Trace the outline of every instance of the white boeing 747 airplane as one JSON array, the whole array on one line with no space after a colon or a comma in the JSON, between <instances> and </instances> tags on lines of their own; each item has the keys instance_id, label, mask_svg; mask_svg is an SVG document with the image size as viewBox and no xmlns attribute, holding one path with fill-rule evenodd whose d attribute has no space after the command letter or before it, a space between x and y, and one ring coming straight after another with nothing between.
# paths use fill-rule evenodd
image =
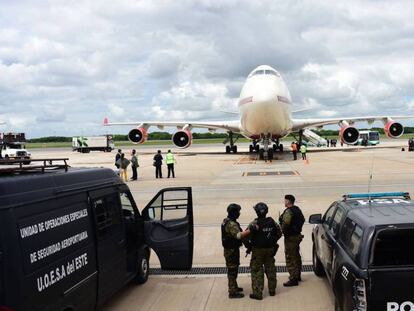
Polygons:
<instances>
[{"instance_id":1,"label":"white boeing 747 airplane","mask_svg":"<svg viewBox=\"0 0 414 311\"><path fill-rule=\"evenodd\" d=\"M366 121L370 124L377 120L383 121L386 136L393 138L398 138L404 133L404 127L394 120L414 117L407 116L405 117L375 116L317 119L298 119L292 118L292 103L290 93L281 75L272 67L265 65L260 65L249 74L240 94L238 105L241 120L234 121L204 122L197 122L185 121L181 122L171 121L143 121L119 123L109 123L106 117L104 121L104 126L119 125L135 126L128 133L129 141L140 145L146 141L148 128L155 125L160 129L167 127L176 127L177 131L173 135L172 141L178 148L188 148L192 142L192 136L191 129L196 128L204 128L210 131L223 130L228 131L229 137L226 153L237 153L237 147L235 143L234 134L239 134L251 139L250 152L257 151L262 158L264 150L269 152L269 158L273 158L273 152L278 150L283 151L283 145L279 143L280 139L291 133L298 133L300 142L302 139L303 131L308 128L321 128L326 125L337 124L340 128L340 138L344 143L352 145L358 141L359 131L353 124L358 121ZM259 144L263 144L263 148L259 148ZM268 147L273 144L272 148Z\"/></svg>"}]
</instances>

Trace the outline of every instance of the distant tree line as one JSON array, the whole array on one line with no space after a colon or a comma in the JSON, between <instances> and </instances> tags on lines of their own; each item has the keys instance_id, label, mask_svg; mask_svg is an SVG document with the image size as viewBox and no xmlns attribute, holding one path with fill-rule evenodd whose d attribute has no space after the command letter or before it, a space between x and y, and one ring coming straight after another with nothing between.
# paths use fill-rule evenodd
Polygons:
<instances>
[{"instance_id":1,"label":"distant tree line","mask_svg":"<svg viewBox=\"0 0 414 311\"><path fill-rule=\"evenodd\" d=\"M38 143L61 142L71 142L73 137L57 136L50 136L46 137L28 139L28 142L33 143ZM196 139L218 139L216 138L225 139L228 135L225 133L212 133L209 132L205 133L193 133L193 138ZM148 134L148 140L172 140L172 134L167 132L152 132ZM315 130L314 132L318 135L322 137L329 136L335 136L339 135L339 130ZM128 139L127 135L123 135L115 134L113 136L115 142L123 141L127 141ZM404 133L409 134L414 133L414 127L405 127ZM380 134L384 134L384 128L373 128L370 130L377 130Z\"/></svg>"}]
</instances>

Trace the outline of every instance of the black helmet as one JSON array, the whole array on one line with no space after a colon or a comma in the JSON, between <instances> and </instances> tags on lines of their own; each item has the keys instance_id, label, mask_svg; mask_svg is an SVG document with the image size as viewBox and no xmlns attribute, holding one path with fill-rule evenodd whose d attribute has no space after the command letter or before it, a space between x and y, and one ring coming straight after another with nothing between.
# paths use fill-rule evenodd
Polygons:
<instances>
[{"instance_id":1,"label":"black helmet","mask_svg":"<svg viewBox=\"0 0 414 311\"><path fill-rule=\"evenodd\" d=\"M232 211L239 211L241 210L241 206L239 204L233 203L231 204L227 207L227 212L230 213Z\"/></svg>"},{"instance_id":2,"label":"black helmet","mask_svg":"<svg viewBox=\"0 0 414 311\"><path fill-rule=\"evenodd\" d=\"M261 202L259 203L257 203L254 207L254 209L258 217L265 217L268 212L268 207L265 203Z\"/></svg>"},{"instance_id":3,"label":"black helmet","mask_svg":"<svg viewBox=\"0 0 414 311\"><path fill-rule=\"evenodd\" d=\"M227 208L228 217L234 220L238 218L240 215L241 206L235 203L231 203Z\"/></svg>"}]
</instances>

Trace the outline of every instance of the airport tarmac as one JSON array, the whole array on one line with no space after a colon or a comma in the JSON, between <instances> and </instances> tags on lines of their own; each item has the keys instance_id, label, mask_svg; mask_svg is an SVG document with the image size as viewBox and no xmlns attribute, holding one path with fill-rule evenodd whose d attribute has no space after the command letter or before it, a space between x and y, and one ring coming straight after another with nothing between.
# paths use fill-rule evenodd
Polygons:
<instances>
[{"instance_id":1,"label":"airport tarmac","mask_svg":"<svg viewBox=\"0 0 414 311\"><path fill-rule=\"evenodd\" d=\"M277 154L278 159L267 163L245 153L229 155L222 153L223 145L195 145L183 151L167 146L136 146L139 157L139 180L128 184L140 208L144 207L160 188L175 186L191 186L193 190L195 236L194 267L224 267L220 235L220 225L226 214L226 206L234 201L242 206L240 221L244 228L255 216L252 206L259 201L266 202L270 208L270 215L276 219L283 210L283 196L288 193L294 194L307 219L312 213L323 213L333 201L338 200L345 193L374 191L403 191L414 192L413 174L414 162L414 153L402 152L401 147L406 141L398 141L381 145L388 148L339 148L325 152L326 148L315 148L308 154L309 164L301 160L293 161L290 153ZM262 302L252 301L248 298L235 301L227 299L225 274L194 276L196 275L178 276L163 275L151 276L147 284L140 286L130 286L110 300L103 310L199 310L269 310L276 307L280 310L333 310L334 299L327 281L309 273L304 273L304 282L297 288L283 288L282 284L287 278L287 273L280 273L276 298L267 296ZM71 166L99 166L113 168L115 152L109 153L94 152L87 154L79 154L66 149L32 150L34 158L69 157ZM158 148L164 151L170 147L176 154L176 179L155 179L152 156ZM301 246L304 264L311 264L311 226L307 224L304 229L305 238ZM248 274L241 274L240 283L245 289L245 293L250 294ZM285 266L282 243L276 258L277 266ZM151 267L160 266L154 253L151 260ZM242 255L241 266L248 266L249 258ZM240 145L240 151L247 150L247 145ZM132 148L128 147L124 151L128 154ZM165 178L167 171L165 166L163 172Z\"/></svg>"}]
</instances>

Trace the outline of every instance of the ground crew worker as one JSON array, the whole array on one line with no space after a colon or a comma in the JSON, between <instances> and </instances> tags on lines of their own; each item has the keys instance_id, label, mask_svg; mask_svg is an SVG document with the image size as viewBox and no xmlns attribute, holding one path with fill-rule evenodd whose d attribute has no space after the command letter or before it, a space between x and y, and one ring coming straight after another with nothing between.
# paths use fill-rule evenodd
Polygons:
<instances>
[{"instance_id":1,"label":"ground crew worker","mask_svg":"<svg viewBox=\"0 0 414 311\"><path fill-rule=\"evenodd\" d=\"M172 177L175 178L174 165L176 163L175 158L171 151L172 150L168 150L168 152L166 156L166 162L168 170L168 177L166 178L170 178L170 173L172 173Z\"/></svg>"},{"instance_id":2,"label":"ground crew worker","mask_svg":"<svg viewBox=\"0 0 414 311\"><path fill-rule=\"evenodd\" d=\"M115 165L118 170L120 167L118 163L119 159L121 158L122 150L120 149L118 149L118 151L115 157Z\"/></svg>"},{"instance_id":3,"label":"ground crew worker","mask_svg":"<svg viewBox=\"0 0 414 311\"><path fill-rule=\"evenodd\" d=\"M222 243L227 270L228 284L228 293L230 299L237 298L243 298L244 294L242 293L243 289L239 287L237 283L238 269L240 265L240 248L242 245L242 230L237 220L239 218L241 209L240 205L233 203L228 206L227 209L228 216L223 221L221 227Z\"/></svg>"},{"instance_id":4,"label":"ground crew worker","mask_svg":"<svg viewBox=\"0 0 414 311\"><path fill-rule=\"evenodd\" d=\"M276 293L277 280L276 277L275 256L279 246L278 246L277 241L281 238L282 234L281 230L279 226L272 217L266 217L268 210L268 206L264 203L260 202L253 207L258 217L250 224L248 228L251 232L249 236L252 252L250 265L251 271L252 293L250 296L251 299L262 300L263 298L262 294L264 287L264 273L266 273L268 284L269 295L273 297Z\"/></svg>"},{"instance_id":5,"label":"ground crew worker","mask_svg":"<svg viewBox=\"0 0 414 311\"><path fill-rule=\"evenodd\" d=\"M156 155L154 156L153 161L153 166L154 166L156 170L155 169L156 178L162 178L162 162L163 158L161 152L161 150L158 150Z\"/></svg>"},{"instance_id":6,"label":"ground crew worker","mask_svg":"<svg viewBox=\"0 0 414 311\"><path fill-rule=\"evenodd\" d=\"M131 163L131 167L133 174L131 180L137 180L138 176L137 170L139 166L138 162L138 158L136 154L136 150L134 149L132 150Z\"/></svg>"},{"instance_id":7,"label":"ground crew worker","mask_svg":"<svg viewBox=\"0 0 414 311\"><path fill-rule=\"evenodd\" d=\"M307 148L305 144L302 144L300 148L301 156L302 154L302 159L305 160L307 159L306 155L307 151Z\"/></svg>"},{"instance_id":8,"label":"ground crew worker","mask_svg":"<svg viewBox=\"0 0 414 311\"><path fill-rule=\"evenodd\" d=\"M122 152L119 159L117 162L118 166L119 164L120 172L120 176L123 181L127 183L128 179L127 169L130 163L130 161L129 160L125 158L125 154L123 153Z\"/></svg>"},{"instance_id":9,"label":"ground crew worker","mask_svg":"<svg viewBox=\"0 0 414 311\"><path fill-rule=\"evenodd\" d=\"M305 219L299 207L295 206L295 197L289 194L285 196L285 209L279 220L284 237L285 247L285 254L286 264L289 275L289 281L282 284L286 287L297 286L301 280L302 261L300 253L300 244L304 237L301 233Z\"/></svg>"},{"instance_id":10,"label":"ground crew worker","mask_svg":"<svg viewBox=\"0 0 414 311\"><path fill-rule=\"evenodd\" d=\"M293 160L297 160L297 153L298 149L297 151L297 146L295 142L292 142L291 147L293 156Z\"/></svg>"}]
</instances>

